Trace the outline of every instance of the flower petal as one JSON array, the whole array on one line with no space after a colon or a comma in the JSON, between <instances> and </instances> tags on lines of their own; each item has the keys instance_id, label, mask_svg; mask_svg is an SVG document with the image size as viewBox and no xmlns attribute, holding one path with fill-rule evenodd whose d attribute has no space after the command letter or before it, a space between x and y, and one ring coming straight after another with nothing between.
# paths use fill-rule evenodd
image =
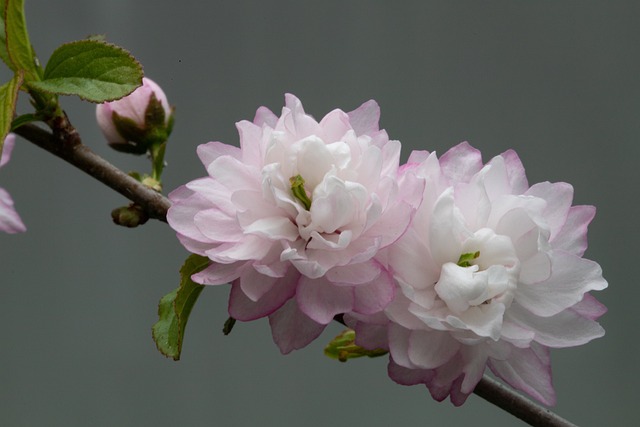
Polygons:
<instances>
[{"instance_id":1,"label":"flower petal","mask_svg":"<svg viewBox=\"0 0 640 427\"><path fill-rule=\"evenodd\" d=\"M287 303L274 313L269 316L269 322L271 327L273 339L283 354L287 354L294 350L303 348L319 336L324 329L326 325L316 322L300 311L294 299L290 299Z\"/></svg>"}]
</instances>

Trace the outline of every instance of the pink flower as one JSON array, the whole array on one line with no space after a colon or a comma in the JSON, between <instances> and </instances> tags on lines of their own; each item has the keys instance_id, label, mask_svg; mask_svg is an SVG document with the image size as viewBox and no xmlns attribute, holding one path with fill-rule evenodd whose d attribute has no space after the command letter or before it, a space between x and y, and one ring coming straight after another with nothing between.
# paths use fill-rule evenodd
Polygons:
<instances>
[{"instance_id":1,"label":"pink flower","mask_svg":"<svg viewBox=\"0 0 640 427\"><path fill-rule=\"evenodd\" d=\"M211 258L212 265L192 278L199 283L217 285L232 282L228 313L236 319L246 321L269 316L274 339L283 353L303 347L313 340L336 315L352 311L363 314L379 313L391 300L396 288L390 274L376 257L379 250L394 242L407 229L413 209L399 191L396 179L399 164L400 142L389 140L386 132L378 129L379 107L373 100L348 113L335 109L318 122L304 112L301 102L292 95L288 95L280 118L264 107L258 109L253 122L241 121L237 125L240 136L240 149L214 141L198 147L198 154L209 175L191 182L169 194L173 204L168 214L168 221L187 250ZM405 191L422 191L419 181Z\"/></svg>"},{"instance_id":2,"label":"pink flower","mask_svg":"<svg viewBox=\"0 0 640 427\"><path fill-rule=\"evenodd\" d=\"M119 100L96 105L96 118L100 129L111 146L117 150L139 154L144 154L152 142L165 142L171 130L171 122L172 110L162 89L151 79L143 77L143 84L130 94Z\"/></svg>"},{"instance_id":3,"label":"pink flower","mask_svg":"<svg viewBox=\"0 0 640 427\"><path fill-rule=\"evenodd\" d=\"M388 251L388 264L401 289L383 315L365 316L354 314L347 317L348 323L357 330L358 344L368 348L382 347L390 350L389 374L398 384L426 384L435 400L444 400L448 395L456 406L462 404L482 377L486 366L507 383L546 404L556 403L551 378L549 348L577 346L602 336L605 332L595 320L607 310L587 292L607 288L599 265L582 257L587 245L587 227L596 212L592 206L572 206L573 189L569 184L542 182L529 187L523 167L515 152L508 151L483 165L480 152L463 142L438 159L434 153L413 152L404 171L425 179L423 199L408 230Z\"/></svg>"},{"instance_id":4,"label":"pink flower","mask_svg":"<svg viewBox=\"0 0 640 427\"><path fill-rule=\"evenodd\" d=\"M25 226L15 209L13 200L7 191L1 188L0 189L0 231L12 234L27 231ZM15 134L9 133L5 139L3 148L2 149L2 156L0 160L0 168L9 162L15 141Z\"/></svg>"}]
</instances>

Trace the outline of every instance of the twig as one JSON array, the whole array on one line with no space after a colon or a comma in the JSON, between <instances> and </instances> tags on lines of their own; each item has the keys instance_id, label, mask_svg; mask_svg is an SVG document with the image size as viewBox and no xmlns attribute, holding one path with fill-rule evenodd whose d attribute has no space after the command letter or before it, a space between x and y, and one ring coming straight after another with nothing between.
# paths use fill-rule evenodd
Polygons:
<instances>
[{"instance_id":1,"label":"twig","mask_svg":"<svg viewBox=\"0 0 640 427\"><path fill-rule=\"evenodd\" d=\"M56 137L53 133L40 128L32 124L27 124L17 128L14 132L38 146L73 165L144 208L149 217L155 219L166 222L166 213L171 204L169 200L157 192L145 186L104 159L96 154L88 147L81 143L80 139L74 129L70 134L73 138Z\"/></svg>"},{"instance_id":2,"label":"twig","mask_svg":"<svg viewBox=\"0 0 640 427\"><path fill-rule=\"evenodd\" d=\"M475 394L493 404L510 413L520 419L533 426L566 427L577 427L576 425L561 417L548 409L533 402L488 376L484 375L482 379L477 385L474 391Z\"/></svg>"},{"instance_id":3,"label":"twig","mask_svg":"<svg viewBox=\"0 0 640 427\"><path fill-rule=\"evenodd\" d=\"M67 122L61 132L51 133L32 124L23 125L14 132L38 146L73 165L144 208L149 217L166 222L166 215L171 203L168 199L147 187L114 166L96 154L80 141L78 134ZM474 393L491 403L508 412L533 426L572 427L576 426L547 409L527 399L493 379L485 375L475 388ZM344 324L341 316L336 316L336 321Z\"/></svg>"}]
</instances>

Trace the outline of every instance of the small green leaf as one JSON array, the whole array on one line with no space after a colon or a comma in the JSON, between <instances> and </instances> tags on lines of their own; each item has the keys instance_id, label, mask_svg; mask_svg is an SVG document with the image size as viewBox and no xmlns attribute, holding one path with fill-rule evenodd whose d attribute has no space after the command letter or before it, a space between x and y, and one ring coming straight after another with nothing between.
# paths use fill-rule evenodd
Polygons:
<instances>
[{"instance_id":1,"label":"small green leaf","mask_svg":"<svg viewBox=\"0 0 640 427\"><path fill-rule=\"evenodd\" d=\"M12 131L26 124L28 124L36 121L40 121L41 119L35 114L27 113L29 114L24 114L14 118L11 124L11 129Z\"/></svg>"},{"instance_id":2,"label":"small green leaf","mask_svg":"<svg viewBox=\"0 0 640 427\"><path fill-rule=\"evenodd\" d=\"M158 312L159 319L152 329L152 334L158 349L162 354L175 360L179 360L186 325L192 309L204 286L197 284L191 280L191 276L207 267L210 262L208 258L192 254L185 262L180 271L181 280L179 288L166 295L160 300Z\"/></svg>"},{"instance_id":3,"label":"small green leaf","mask_svg":"<svg viewBox=\"0 0 640 427\"><path fill-rule=\"evenodd\" d=\"M19 89L22 83L22 72L18 72L7 84L0 86L0 158L5 137L10 132L13 118L15 112Z\"/></svg>"},{"instance_id":4,"label":"small green leaf","mask_svg":"<svg viewBox=\"0 0 640 427\"><path fill-rule=\"evenodd\" d=\"M99 103L119 99L129 94L142 84L143 71L139 62L127 51L117 46L95 40L83 40L64 44L55 50L45 68L43 81L34 82L29 86L46 92L63 95L75 95L91 102Z\"/></svg>"},{"instance_id":5,"label":"small green leaf","mask_svg":"<svg viewBox=\"0 0 640 427\"><path fill-rule=\"evenodd\" d=\"M4 33L6 48L6 52L0 52L1 57L14 72L22 70L25 72L25 80L40 80L39 69L34 52L29 39L24 12L24 0L3 0Z\"/></svg>"},{"instance_id":6,"label":"small green leaf","mask_svg":"<svg viewBox=\"0 0 640 427\"><path fill-rule=\"evenodd\" d=\"M345 362L349 359L367 356L372 358L382 356L388 353L388 351L381 349L368 350L356 345L355 340L356 335L354 330L350 329L346 329L339 335L334 338L324 349L324 354L329 357L340 361Z\"/></svg>"}]
</instances>

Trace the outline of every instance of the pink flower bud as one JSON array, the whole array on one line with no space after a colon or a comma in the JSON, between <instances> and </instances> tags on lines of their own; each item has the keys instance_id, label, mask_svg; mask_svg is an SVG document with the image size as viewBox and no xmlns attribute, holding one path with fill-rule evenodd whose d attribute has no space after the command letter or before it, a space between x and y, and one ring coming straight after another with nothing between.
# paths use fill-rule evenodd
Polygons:
<instances>
[{"instance_id":1,"label":"pink flower bud","mask_svg":"<svg viewBox=\"0 0 640 427\"><path fill-rule=\"evenodd\" d=\"M100 128L108 142L113 147L122 151L137 152L141 154L145 152L149 144L155 142L158 138L158 134L165 139L170 132L172 110L162 89L150 79L145 77L142 85L126 97L115 101L98 104L96 110L96 118Z\"/></svg>"}]
</instances>

